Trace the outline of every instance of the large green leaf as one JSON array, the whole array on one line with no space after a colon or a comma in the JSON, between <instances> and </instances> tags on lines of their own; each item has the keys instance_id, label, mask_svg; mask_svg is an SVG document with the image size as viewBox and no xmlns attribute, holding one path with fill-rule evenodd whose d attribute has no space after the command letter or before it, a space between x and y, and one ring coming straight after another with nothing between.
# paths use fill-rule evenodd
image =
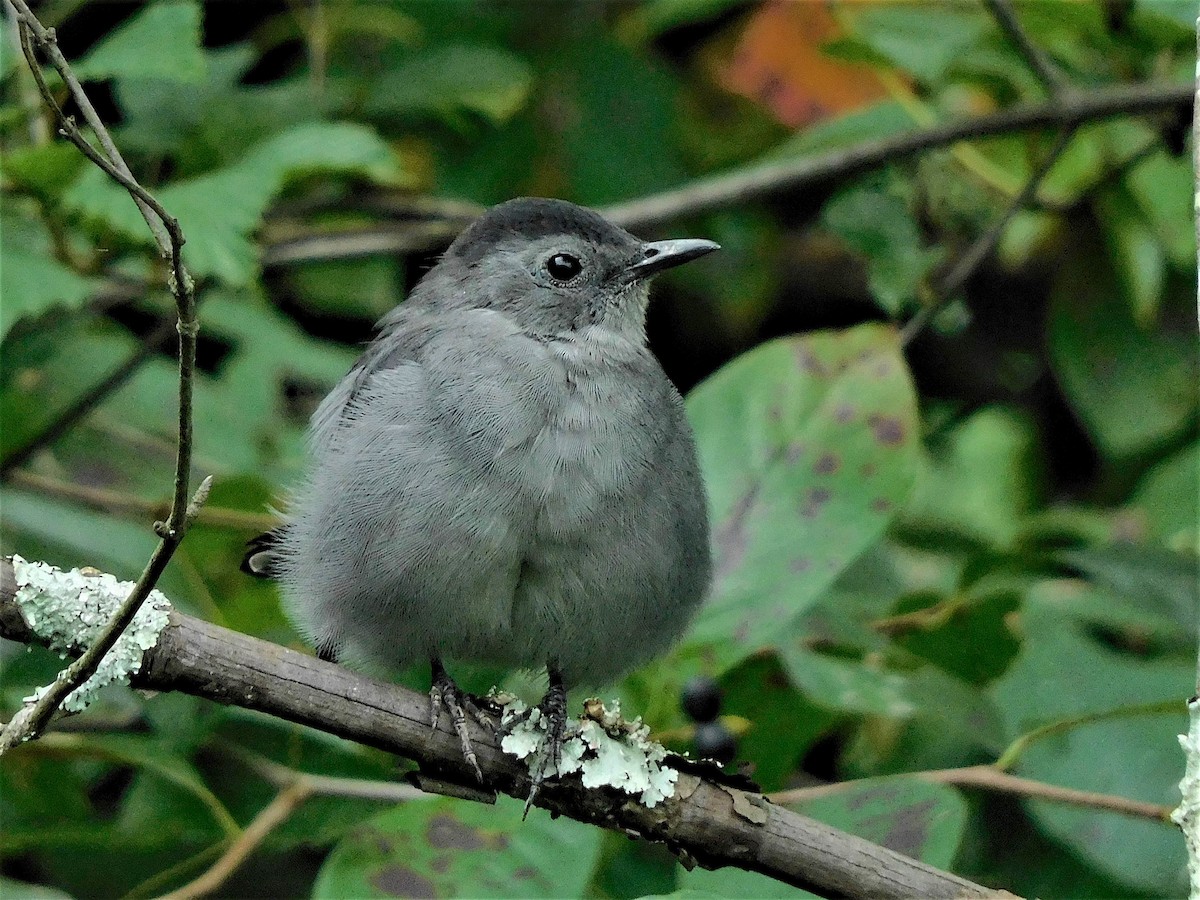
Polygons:
<instances>
[{"instance_id":1,"label":"large green leaf","mask_svg":"<svg viewBox=\"0 0 1200 900\"><path fill-rule=\"evenodd\" d=\"M201 11L196 3L183 0L149 3L137 14L108 35L74 66L76 75L83 80L96 80L110 78L159 78L188 83L200 82L205 76L205 59L201 46Z\"/></svg>"},{"instance_id":2,"label":"large green leaf","mask_svg":"<svg viewBox=\"0 0 1200 900\"><path fill-rule=\"evenodd\" d=\"M982 409L960 423L934 443L923 462L923 472L913 496L902 517L902 524L910 532L962 539L1000 547L1008 546L1016 537L1023 517L1033 509L1039 497L1039 460L1035 429L1023 414L1013 409L996 406Z\"/></svg>"},{"instance_id":3,"label":"large green leaf","mask_svg":"<svg viewBox=\"0 0 1200 900\"><path fill-rule=\"evenodd\" d=\"M444 45L424 51L375 80L366 110L373 115L431 113L451 119L465 110L482 115L496 123L505 122L525 104L532 85L532 74L527 64L514 54L491 47L456 45Z\"/></svg>"},{"instance_id":4,"label":"large green leaf","mask_svg":"<svg viewBox=\"0 0 1200 900\"><path fill-rule=\"evenodd\" d=\"M1197 358L1194 335L1170 332L1161 327L1154 332L1139 327L1132 312L1133 304L1109 258L1082 223L1076 245L1058 269L1052 291L1049 332L1052 362L1062 389L1106 457L1120 459L1159 445L1193 424L1197 402Z\"/></svg>"},{"instance_id":5,"label":"large green leaf","mask_svg":"<svg viewBox=\"0 0 1200 900\"><path fill-rule=\"evenodd\" d=\"M960 5L919 3L897 3L866 6L852 24L853 37L871 51L924 81L937 81L957 58L972 50L987 29L989 22L980 10ZM931 33L937 33L937 40L930 40Z\"/></svg>"},{"instance_id":6,"label":"large green leaf","mask_svg":"<svg viewBox=\"0 0 1200 900\"><path fill-rule=\"evenodd\" d=\"M711 599L699 617L694 636L701 641L722 642L730 664L761 647L787 641L790 625L882 531L908 494L914 475L917 445L917 413L911 384L895 330L870 323L840 332L824 332L772 341L735 360L691 392L687 401L709 494L715 556L715 573Z\"/></svg>"},{"instance_id":7,"label":"large green leaf","mask_svg":"<svg viewBox=\"0 0 1200 900\"><path fill-rule=\"evenodd\" d=\"M1096 721L1036 741L1023 753L1017 766L1020 774L1054 784L1168 805L1177 802L1182 762L1175 736L1186 730L1185 699L1194 689L1195 663L1191 655L1150 660L1104 647L1089 633L1087 620L1076 617L1093 588L1082 582L1056 581L1043 583L1028 595L1021 625L1026 637L1019 657L993 690L1009 738L1014 738L1034 728L1085 715L1117 713L1118 717ZM1026 803L1041 827L1101 870L1133 887L1170 896L1185 895L1182 834L1167 824L1072 806L1031 800ZM1139 714L1138 706L1178 700L1177 713Z\"/></svg>"},{"instance_id":8,"label":"large green leaf","mask_svg":"<svg viewBox=\"0 0 1200 900\"><path fill-rule=\"evenodd\" d=\"M1200 446L1200 442L1194 442L1182 450L1152 468L1138 483L1130 501L1130 509L1143 516L1150 537L1160 541L1173 549L1200 555Z\"/></svg>"},{"instance_id":9,"label":"large green leaf","mask_svg":"<svg viewBox=\"0 0 1200 900\"><path fill-rule=\"evenodd\" d=\"M399 176L396 158L386 143L367 127L350 123L309 123L296 126L257 144L233 165L197 177L169 184L154 193L165 208L179 219L187 241L183 257L197 276L212 276L233 285L245 285L253 275L257 265L257 250L249 238L266 208L288 178L317 171L347 172L385 181L395 181ZM141 241L147 239L148 231L130 197L96 169L88 169L66 197L68 205Z\"/></svg>"},{"instance_id":10,"label":"large green leaf","mask_svg":"<svg viewBox=\"0 0 1200 900\"><path fill-rule=\"evenodd\" d=\"M548 898L580 896L589 881L598 856L601 834L596 828L563 818L552 821L547 812L535 808L523 823L521 802L502 797L495 807L462 801L436 800L405 803L364 823L339 843L323 866L313 891L314 897L503 897Z\"/></svg>"},{"instance_id":11,"label":"large green leaf","mask_svg":"<svg viewBox=\"0 0 1200 900\"><path fill-rule=\"evenodd\" d=\"M5 200L2 224L3 234L0 240L0 338L4 337L15 323L23 318L38 315L56 306L80 307L96 286L99 280L81 275L57 261L51 251L49 238L43 224L21 214L14 201Z\"/></svg>"}]
</instances>

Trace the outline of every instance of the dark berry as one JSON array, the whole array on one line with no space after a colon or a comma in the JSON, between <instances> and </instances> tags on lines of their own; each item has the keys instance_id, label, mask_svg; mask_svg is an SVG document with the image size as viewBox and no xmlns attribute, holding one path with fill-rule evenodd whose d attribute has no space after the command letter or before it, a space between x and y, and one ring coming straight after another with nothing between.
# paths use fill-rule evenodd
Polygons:
<instances>
[{"instance_id":1,"label":"dark berry","mask_svg":"<svg viewBox=\"0 0 1200 900\"><path fill-rule=\"evenodd\" d=\"M718 721L700 723L696 728L695 743L697 754L701 758L717 760L724 765L732 761L736 753L736 739L724 725Z\"/></svg>"},{"instance_id":2,"label":"dark berry","mask_svg":"<svg viewBox=\"0 0 1200 900\"><path fill-rule=\"evenodd\" d=\"M711 722L719 715L721 703L721 691L715 680L706 676L695 676L687 682L682 691L681 704L685 713L696 722Z\"/></svg>"}]
</instances>

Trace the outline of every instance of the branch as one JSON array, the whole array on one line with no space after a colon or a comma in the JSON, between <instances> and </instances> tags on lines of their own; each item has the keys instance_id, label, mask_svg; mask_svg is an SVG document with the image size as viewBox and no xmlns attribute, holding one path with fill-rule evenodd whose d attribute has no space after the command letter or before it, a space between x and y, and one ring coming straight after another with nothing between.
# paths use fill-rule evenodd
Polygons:
<instances>
[{"instance_id":1,"label":"branch","mask_svg":"<svg viewBox=\"0 0 1200 900\"><path fill-rule=\"evenodd\" d=\"M987 6L1001 28L1020 53L1038 79L1052 97L1061 97L1068 87L1057 67L1050 59L1030 38L1018 20L1010 0L985 0Z\"/></svg>"},{"instance_id":2,"label":"branch","mask_svg":"<svg viewBox=\"0 0 1200 900\"><path fill-rule=\"evenodd\" d=\"M693 182L680 188L602 209L608 218L629 229L652 227L674 219L767 197L782 191L793 191L857 173L930 149L966 140L1043 127L1064 129L1099 120L1128 115L1147 115L1191 104L1193 84L1144 84L1091 90L1085 94L1039 104L1021 104L987 116L974 117L859 144L812 157L779 159Z\"/></svg>"},{"instance_id":3,"label":"branch","mask_svg":"<svg viewBox=\"0 0 1200 900\"><path fill-rule=\"evenodd\" d=\"M1170 807L1118 796L1063 787L1012 775L993 765L978 765L969 767L924 771L886 777L911 777L930 782L1011 794L1071 805L1108 811L1163 822L1170 822ZM778 792L769 796L772 801L778 803L792 803L833 795L866 782L882 779L860 779Z\"/></svg>"},{"instance_id":4,"label":"branch","mask_svg":"<svg viewBox=\"0 0 1200 900\"><path fill-rule=\"evenodd\" d=\"M70 694L92 677L152 591L211 486L211 478L204 481L194 496L189 496L193 425L192 408L193 380L198 332L193 281L183 264L181 252L185 239L178 222L137 182L59 48L54 31L43 26L24 0L7 0L15 13L22 52L46 105L54 112L61 135L71 141L84 155L130 193L152 233L169 268L168 285L176 301L179 342L178 438L171 507L166 522L155 525L160 541L142 573L117 612L97 636L93 644L8 722L0 733L0 754L23 742L38 737ZM40 50L63 79L76 105L95 134L103 153L86 140L72 117L66 115L50 89L35 55ZM122 380L140 365L140 361L127 366ZM59 423L71 421L59 416Z\"/></svg>"},{"instance_id":5,"label":"branch","mask_svg":"<svg viewBox=\"0 0 1200 900\"><path fill-rule=\"evenodd\" d=\"M1034 199L1041 184L1069 144L1075 132L1075 127L1068 127L1060 132L1055 142L1026 182L1019 194L1013 198L999 217L986 232L974 241L937 285L933 301L923 306L904 327L901 333L901 344L906 347L946 304L954 298L994 252L1012 219Z\"/></svg>"},{"instance_id":6,"label":"branch","mask_svg":"<svg viewBox=\"0 0 1200 900\"><path fill-rule=\"evenodd\" d=\"M1008 896L814 821L722 781L680 770L673 797L649 809L616 789L585 789L576 775L543 784L536 801L551 812L667 845L709 867L736 866L827 895L876 898ZM260 711L412 759L434 779L474 785L475 777L462 755L459 741L449 721L430 731L427 695L366 678L336 665L172 611L155 647L145 651L135 686L158 691L180 691L221 703ZM527 764L501 751L486 732L472 722L470 726L479 764L489 788L522 799L529 794L530 780ZM36 640L14 599L16 588L11 562L0 561L0 635L26 644Z\"/></svg>"}]
</instances>

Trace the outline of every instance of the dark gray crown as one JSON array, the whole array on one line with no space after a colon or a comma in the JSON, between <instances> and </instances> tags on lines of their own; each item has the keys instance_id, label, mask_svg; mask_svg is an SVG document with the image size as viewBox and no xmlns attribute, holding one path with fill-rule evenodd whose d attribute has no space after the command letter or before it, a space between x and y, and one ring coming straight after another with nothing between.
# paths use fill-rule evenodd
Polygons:
<instances>
[{"instance_id":1,"label":"dark gray crown","mask_svg":"<svg viewBox=\"0 0 1200 900\"><path fill-rule=\"evenodd\" d=\"M543 198L517 198L492 207L458 236L446 253L469 263L478 260L499 244L516 237L529 241L556 235L571 235L583 238L598 245L631 243L633 239L627 232L609 222L597 212L562 200Z\"/></svg>"}]
</instances>

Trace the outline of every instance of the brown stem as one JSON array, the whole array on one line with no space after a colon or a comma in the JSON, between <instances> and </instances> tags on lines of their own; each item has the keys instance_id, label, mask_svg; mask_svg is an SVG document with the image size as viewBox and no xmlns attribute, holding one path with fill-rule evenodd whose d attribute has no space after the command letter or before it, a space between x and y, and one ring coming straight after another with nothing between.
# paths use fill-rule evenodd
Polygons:
<instances>
[{"instance_id":1,"label":"brown stem","mask_svg":"<svg viewBox=\"0 0 1200 900\"><path fill-rule=\"evenodd\" d=\"M1043 180L1068 146L1075 131L1074 127L1069 127L1060 132L1055 142L1026 182L1019 194L1013 198L999 217L986 232L974 241L937 285L934 301L923 306L906 325L901 334L901 345L909 344L945 305L952 300L993 253L1012 219L1033 200Z\"/></svg>"},{"instance_id":2,"label":"brown stem","mask_svg":"<svg viewBox=\"0 0 1200 900\"><path fill-rule=\"evenodd\" d=\"M45 495L78 503L103 511L126 515L134 515L159 520L168 514L169 508L168 501L148 499L117 491L83 485L57 479L26 470L16 470L9 478L9 483L15 487L24 488ZM195 522L217 527L258 532L269 531L280 524L278 516L237 509L203 506L196 517Z\"/></svg>"},{"instance_id":3,"label":"brown stem","mask_svg":"<svg viewBox=\"0 0 1200 900\"><path fill-rule=\"evenodd\" d=\"M1070 805L1102 810L1169 823L1171 808L1162 805L1129 799L1124 797L1063 787L1012 775L991 764L968 767L925 771L890 777L911 777L930 782L1010 794ZM861 779L784 791L769 795L774 803L789 804L834 795L876 779Z\"/></svg>"},{"instance_id":4,"label":"brown stem","mask_svg":"<svg viewBox=\"0 0 1200 900\"><path fill-rule=\"evenodd\" d=\"M1085 123L1121 116L1140 116L1186 106L1192 103L1193 85L1189 84L1141 84L1097 89L1046 103L1017 105L986 116L973 117L863 143L811 157L779 159L699 180L677 189L612 206L602 211L611 219L626 228L649 228L681 217L760 199L785 191L794 191L837 178L843 178L930 149L961 141L1038 128L1076 128Z\"/></svg>"},{"instance_id":5,"label":"brown stem","mask_svg":"<svg viewBox=\"0 0 1200 900\"><path fill-rule=\"evenodd\" d=\"M1052 97L1060 96L1069 87L1057 67L1043 51L1034 43L1021 25L1010 0L984 0L987 6L1001 28L1020 53L1038 79Z\"/></svg>"},{"instance_id":6,"label":"brown stem","mask_svg":"<svg viewBox=\"0 0 1200 900\"><path fill-rule=\"evenodd\" d=\"M271 802L259 812L238 838L233 841L211 867L190 883L164 896L161 900L189 900L209 894L219 889L245 860L266 838L270 833L285 822L312 793L311 789L305 781L297 781L282 789Z\"/></svg>"}]
</instances>

